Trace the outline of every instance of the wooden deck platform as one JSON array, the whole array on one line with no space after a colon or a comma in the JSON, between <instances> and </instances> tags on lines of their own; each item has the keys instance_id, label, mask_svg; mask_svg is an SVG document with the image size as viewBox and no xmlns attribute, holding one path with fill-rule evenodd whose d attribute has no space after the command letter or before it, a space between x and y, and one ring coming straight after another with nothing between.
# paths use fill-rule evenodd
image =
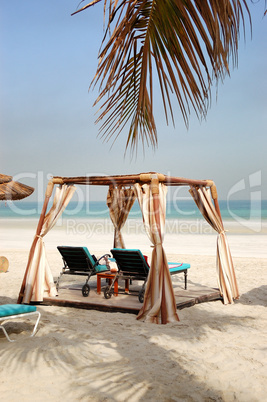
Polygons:
<instances>
[{"instance_id":1,"label":"wooden deck platform","mask_svg":"<svg viewBox=\"0 0 267 402\"><path fill-rule=\"evenodd\" d=\"M88 297L83 297L81 290L84 283L65 284L59 288L58 297L45 297L43 304L48 305L53 305L86 309L99 310L109 312L120 312L138 314L141 306L136 293L126 294L124 292L123 283L119 284L119 296L113 296L108 300L104 298L103 287L101 295L97 294L96 280L90 279L90 293ZM210 288L189 282L187 290L184 290L181 286L173 285L177 309L181 309L192 306L196 304L210 301L221 300L219 289ZM138 286L134 287L130 287L132 291L140 289Z\"/></svg>"}]
</instances>

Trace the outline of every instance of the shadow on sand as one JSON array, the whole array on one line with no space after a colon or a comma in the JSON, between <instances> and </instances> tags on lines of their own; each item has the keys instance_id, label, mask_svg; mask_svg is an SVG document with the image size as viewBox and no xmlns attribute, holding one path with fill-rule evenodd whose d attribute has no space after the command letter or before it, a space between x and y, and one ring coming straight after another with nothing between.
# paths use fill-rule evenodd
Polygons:
<instances>
[{"instance_id":1,"label":"shadow on sand","mask_svg":"<svg viewBox=\"0 0 267 402\"><path fill-rule=\"evenodd\" d=\"M261 286L253 289L244 294L242 294L240 298L236 303L240 303L246 305L256 305L263 306L267 307L267 285L263 285Z\"/></svg>"},{"instance_id":2,"label":"shadow on sand","mask_svg":"<svg viewBox=\"0 0 267 402\"><path fill-rule=\"evenodd\" d=\"M185 346L181 346L181 351L177 350L177 342L183 343L186 339L193 343L198 342L201 346L201 338L207 336L207 331L213 330L220 331L227 331L224 326L225 320L224 315L211 317L212 312L204 310L195 312L193 317L197 318L193 325L178 323L165 325L154 325L137 321L135 315L89 311L83 311L70 308L56 309L40 306L38 308L42 315L39 326L39 330L34 338L26 338L23 334L17 337L17 341L12 344L0 337L0 346L2 350L0 360L1 366L16 376L20 374L21 370L34 370L44 364L49 366L51 378L55 377L54 382L58 376L62 381L57 380L62 385L61 394L62 398L74 395L76 400L111 401L121 401L125 394L127 401L143 401L154 400L169 401L174 400L185 401L202 400L209 401L214 400L223 402L224 398L220 390L214 389L201 378L188 369L188 364L194 364L186 359ZM228 315L227 319L228 325L244 325L240 317ZM0 304L13 303L16 301L0 296ZM105 321L110 320L109 331L105 331ZM168 348L164 347L167 339ZM213 324L209 326L208 322Z\"/></svg>"}]
</instances>

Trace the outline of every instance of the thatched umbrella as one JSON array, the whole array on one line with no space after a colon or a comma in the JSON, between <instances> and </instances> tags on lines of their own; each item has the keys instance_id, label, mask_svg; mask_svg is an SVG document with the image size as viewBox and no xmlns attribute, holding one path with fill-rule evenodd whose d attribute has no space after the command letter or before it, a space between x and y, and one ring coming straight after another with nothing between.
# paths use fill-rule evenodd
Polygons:
<instances>
[{"instance_id":1,"label":"thatched umbrella","mask_svg":"<svg viewBox=\"0 0 267 402\"><path fill-rule=\"evenodd\" d=\"M12 176L8 176L6 175L0 174L0 200L19 200L24 198L32 194L34 190L35 189L31 187L21 183L12 180Z\"/></svg>"},{"instance_id":2,"label":"thatched umbrella","mask_svg":"<svg viewBox=\"0 0 267 402\"><path fill-rule=\"evenodd\" d=\"M34 190L35 189L31 187L21 183L12 180L12 176L8 176L6 175L0 174L0 200L19 200L24 198L32 194ZM5 272L8 270L9 264L8 260L5 256L0 256L0 272Z\"/></svg>"}]
</instances>

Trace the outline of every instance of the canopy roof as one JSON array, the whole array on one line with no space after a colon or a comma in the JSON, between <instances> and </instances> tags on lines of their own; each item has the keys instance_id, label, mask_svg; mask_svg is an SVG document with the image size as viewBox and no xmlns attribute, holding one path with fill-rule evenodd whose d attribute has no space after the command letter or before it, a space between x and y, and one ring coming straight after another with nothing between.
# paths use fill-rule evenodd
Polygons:
<instances>
[{"instance_id":1,"label":"canopy roof","mask_svg":"<svg viewBox=\"0 0 267 402\"><path fill-rule=\"evenodd\" d=\"M51 193L47 196L51 196L53 190L54 184L62 184L73 185L77 184L82 185L113 186L129 186L137 184L143 185L143 184L152 182L152 178L156 176L159 183L164 184L168 186L199 186L210 187L216 210L221 220L221 215L219 206L218 201L217 191L215 183L211 180L195 179L191 179L180 177L168 176L160 173L152 172L145 173L124 175L98 176L87 176L69 177L53 176L48 187L47 192Z\"/></svg>"},{"instance_id":2,"label":"canopy roof","mask_svg":"<svg viewBox=\"0 0 267 402\"><path fill-rule=\"evenodd\" d=\"M211 180L196 180L179 177L174 177L161 174L154 172L150 172L148 173L126 175L99 176L64 177L56 176L55 175L52 179L53 184L69 184L92 185L129 185L137 183L143 184L151 181L151 175L157 175L159 181L167 185L172 186L194 185L209 186L213 186L214 182Z\"/></svg>"}]
</instances>

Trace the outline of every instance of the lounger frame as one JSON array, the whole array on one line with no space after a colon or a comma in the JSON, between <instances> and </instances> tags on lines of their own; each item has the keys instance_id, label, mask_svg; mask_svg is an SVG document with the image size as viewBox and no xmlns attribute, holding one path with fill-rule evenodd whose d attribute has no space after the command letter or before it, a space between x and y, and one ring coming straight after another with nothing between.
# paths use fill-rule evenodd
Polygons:
<instances>
[{"instance_id":1,"label":"lounger frame","mask_svg":"<svg viewBox=\"0 0 267 402\"><path fill-rule=\"evenodd\" d=\"M88 296L90 291L90 287L88 283L91 277L95 275L99 272L104 272L109 270L109 266L101 265L100 262L102 259L110 257L110 254L105 254L98 259L91 255L86 247L60 246L57 247L62 257L64 266L56 282L57 292L59 289L59 283L62 275L76 275L87 276L85 283L82 288L82 293L84 297Z\"/></svg>"},{"instance_id":2,"label":"lounger frame","mask_svg":"<svg viewBox=\"0 0 267 402\"><path fill-rule=\"evenodd\" d=\"M0 317L0 327L3 331L5 335L9 342L15 342L15 340L12 340L9 336L3 324L5 321L5 323L9 320L16 320L17 318L21 318L26 319L30 317L30 316L37 315L37 318L32 332L30 336L31 337L33 337L35 334L37 330L38 325L41 315L42 314L38 311L34 311L34 312L23 313L19 314L11 315Z\"/></svg>"}]
</instances>

